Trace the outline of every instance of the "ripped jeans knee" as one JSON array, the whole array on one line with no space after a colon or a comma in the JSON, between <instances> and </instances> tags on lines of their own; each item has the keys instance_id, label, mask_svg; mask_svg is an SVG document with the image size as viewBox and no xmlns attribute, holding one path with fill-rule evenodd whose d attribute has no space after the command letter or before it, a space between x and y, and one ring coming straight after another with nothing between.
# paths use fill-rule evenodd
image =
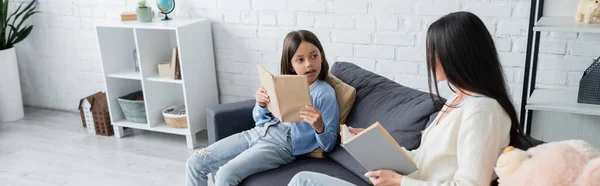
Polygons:
<instances>
[{"instance_id":1,"label":"ripped jeans knee","mask_svg":"<svg viewBox=\"0 0 600 186\"><path fill-rule=\"evenodd\" d=\"M205 148L204 148L200 150L195 153L194 152L194 156L196 156L198 158L203 158L203 160L207 160L206 159L211 152L210 152Z\"/></svg>"},{"instance_id":2,"label":"ripped jeans knee","mask_svg":"<svg viewBox=\"0 0 600 186\"><path fill-rule=\"evenodd\" d=\"M207 165L208 167L207 160L208 156L212 153L205 148L202 149L194 153L187 161L188 170L189 169L194 170L201 172L202 174L206 174L210 172L210 170L207 170Z\"/></svg>"}]
</instances>

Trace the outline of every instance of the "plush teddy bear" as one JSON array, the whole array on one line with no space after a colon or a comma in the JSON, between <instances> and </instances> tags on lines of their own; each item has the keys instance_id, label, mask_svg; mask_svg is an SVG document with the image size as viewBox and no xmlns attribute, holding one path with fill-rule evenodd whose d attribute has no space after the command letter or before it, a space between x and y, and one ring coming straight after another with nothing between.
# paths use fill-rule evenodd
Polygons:
<instances>
[{"instance_id":1,"label":"plush teddy bear","mask_svg":"<svg viewBox=\"0 0 600 186\"><path fill-rule=\"evenodd\" d=\"M595 16L597 20L600 20L600 0L579 0L579 2L577 12L575 18L576 16L576 21L579 22L583 21L586 23L590 23Z\"/></svg>"},{"instance_id":2,"label":"plush teddy bear","mask_svg":"<svg viewBox=\"0 0 600 186\"><path fill-rule=\"evenodd\" d=\"M585 141L579 140L564 140L566 141L552 142L543 144L525 151L511 147L507 147L497 161L495 171L499 178L498 182L500 186L519 186L523 185L532 186L600 186L600 152Z\"/></svg>"}]
</instances>

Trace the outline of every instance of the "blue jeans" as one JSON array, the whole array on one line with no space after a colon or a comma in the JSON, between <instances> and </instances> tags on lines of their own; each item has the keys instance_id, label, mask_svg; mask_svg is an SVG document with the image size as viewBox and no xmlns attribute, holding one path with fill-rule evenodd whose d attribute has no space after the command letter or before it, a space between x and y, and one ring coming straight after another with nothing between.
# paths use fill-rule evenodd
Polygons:
<instances>
[{"instance_id":1,"label":"blue jeans","mask_svg":"<svg viewBox=\"0 0 600 186\"><path fill-rule=\"evenodd\" d=\"M288 186L356 186L353 184L340 179L329 176L324 174L312 172L303 171L295 175L289 183Z\"/></svg>"},{"instance_id":2,"label":"blue jeans","mask_svg":"<svg viewBox=\"0 0 600 186\"><path fill-rule=\"evenodd\" d=\"M207 174L216 171L215 178L215 186L222 186L237 185L245 178L253 174L268 170L273 169L292 162L295 158L292 152L291 137L291 127L282 123L268 123L263 126L258 126L252 129L238 133L223 139L205 148L198 151L187 160L186 179L187 186L208 186L208 178ZM267 130L264 136L259 135L265 130Z\"/></svg>"}]
</instances>

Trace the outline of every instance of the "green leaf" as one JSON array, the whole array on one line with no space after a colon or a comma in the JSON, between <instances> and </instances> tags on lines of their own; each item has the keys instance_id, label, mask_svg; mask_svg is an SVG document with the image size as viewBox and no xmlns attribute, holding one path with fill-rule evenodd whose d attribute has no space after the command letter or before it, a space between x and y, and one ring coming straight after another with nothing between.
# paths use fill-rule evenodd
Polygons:
<instances>
[{"instance_id":1,"label":"green leaf","mask_svg":"<svg viewBox=\"0 0 600 186\"><path fill-rule=\"evenodd\" d=\"M16 44L20 42L26 38L32 31L33 27L33 25L27 27L22 31L17 34L17 38L16 40L12 42L12 44Z\"/></svg>"},{"instance_id":2,"label":"green leaf","mask_svg":"<svg viewBox=\"0 0 600 186\"><path fill-rule=\"evenodd\" d=\"M22 14L28 12L29 12L35 9L34 2L35 4L36 0L32 0L20 13L18 10L13 13L13 15L16 14L16 17L13 19L12 24L13 25L15 25L15 21L17 20L21 20L20 21L19 25L25 21L24 19L19 19ZM24 4L22 3L21 3L20 7ZM21 26L17 26L18 29ZM33 9L32 7L33 6Z\"/></svg>"},{"instance_id":3,"label":"green leaf","mask_svg":"<svg viewBox=\"0 0 600 186\"><path fill-rule=\"evenodd\" d=\"M0 0L0 49L6 49L6 31L7 25L6 17L8 6L8 0Z\"/></svg>"},{"instance_id":4,"label":"green leaf","mask_svg":"<svg viewBox=\"0 0 600 186\"><path fill-rule=\"evenodd\" d=\"M4 10L3 12L4 8L4 0L0 0L0 26L3 26L4 24L5 19L6 20L5 18L7 17L3 16Z\"/></svg>"},{"instance_id":5,"label":"green leaf","mask_svg":"<svg viewBox=\"0 0 600 186\"><path fill-rule=\"evenodd\" d=\"M7 43L11 43L11 42L19 31L18 30L17 28L12 25L9 24L10 32L12 34L9 34L7 40L8 38Z\"/></svg>"},{"instance_id":6,"label":"green leaf","mask_svg":"<svg viewBox=\"0 0 600 186\"><path fill-rule=\"evenodd\" d=\"M16 11L9 16L6 20L6 23L10 22L10 21L12 17L13 19L12 24L13 26L15 22L22 13L22 11L20 14L19 12L21 9L23 4L20 4ZM9 35L9 38L13 33L13 31L11 30L8 35ZM16 17L13 18L13 16L15 16L15 13L16 15L17 13ZM19 14L17 14L18 12Z\"/></svg>"},{"instance_id":7,"label":"green leaf","mask_svg":"<svg viewBox=\"0 0 600 186\"><path fill-rule=\"evenodd\" d=\"M32 10L29 10L26 14L21 20L21 22L17 25L17 29L20 29L21 25L31 16L37 13L39 13L39 11L34 11L34 9L30 9Z\"/></svg>"},{"instance_id":8,"label":"green leaf","mask_svg":"<svg viewBox=\"0 0 600 186\"><path fill-rule=\"evenodd\" d=\"M8 0L0 0L0 30L0 50L12 47L17 43L22 41L31 34L33 27L32 25L22 28L22 26L30 17L39 12L34 10L38 7L36 7L37 0L33 0L24 7L25 2L21 3L15 11L7 18L8 12Z\"/></svg>"},{"instance_id":9,"label":"green leaf","mask_svg":"<svg viewBox=\"0 0 600 186\"><path fill-rule=\"evenodd\" d=\"M3 8L0 10L1 18L5 21L4 25L5 23L6 25L6 20L8 12L9 0L5 0L2 7L0 7L1 8Z\"/></svg>"},{"instance_id":10,"label":"green leaf","mask_svg":"<svg viewBox=\"0 0 600 186\"><path fill-rule=\"evenodd\" d=\"M19 13L21 9L23 4L20 4L16 10L6 19L6 22L9 22L14 15L15 17L15 14ZM17 17L16 16L14 20L13 18L13 23L15 19L18 18L18 14Z\"/></svg>"}]
</instances>

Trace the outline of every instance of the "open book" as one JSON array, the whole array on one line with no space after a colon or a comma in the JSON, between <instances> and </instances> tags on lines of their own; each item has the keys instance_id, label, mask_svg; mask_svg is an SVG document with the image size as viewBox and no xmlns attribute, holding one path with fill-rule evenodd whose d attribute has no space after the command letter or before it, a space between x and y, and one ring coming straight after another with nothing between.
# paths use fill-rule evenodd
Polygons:
<instances>
[{"instance_id":1,"label":"open book","mask_svg":"<svg viewBox=\"0 0 600 186\"><path fill-rule=\"evenodd\" d=\"M269 94L270 101L267 105L267 107L272 114L283 122L301 122L305 121L300 117L299 111L307 105L312 105L310 97L308 81L305 75L274 75L258 64L258 69L261 86L266 89L268 96Z\"/></svg>"},{"instance_id":2,"label":"open book","mask_svg":"<svg viewBox=\"0 0 600 186\"><path fill-rule=\"evenodd\" d=\"M398 173L405 175L415 172L417 168L415 163L409 155L405 151L392 137L383 127L380 123L377 122L356 135L352 134L346 125L342 125L341 129L342 147L347 151L364 167L369 171L384 170L392 170Z\"/></svg>"}]
</instances>

